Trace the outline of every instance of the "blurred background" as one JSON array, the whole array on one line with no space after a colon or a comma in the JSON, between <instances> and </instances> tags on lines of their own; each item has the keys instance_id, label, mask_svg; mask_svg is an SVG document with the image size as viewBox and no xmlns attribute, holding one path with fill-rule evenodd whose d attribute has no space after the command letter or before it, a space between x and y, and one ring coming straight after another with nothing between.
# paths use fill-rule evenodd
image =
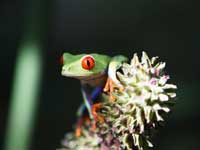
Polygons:
<instances>
[{"instance_id":1,"label":"blurred background","mask_svg":"<svg viewBox=\"0 0 200 150\"><path fill-rule=\"evenodd\" d=\"M200 36L199 5L194 1L184 0L166 0L162 1L140 0L125 1L113 0L108 1L100 0L22 0L0 0L0 45L1 43L0 75L0 149L5 150L54 150L60 146L60 142L63 138L65 133L72 130L72 124L76 121L75 112L81 101L80 85L78 80L62 77L60 73L61 67L59 64L59 59L63 52L70 52L74 54L95 52L105 54L112 56L119 54L123 54L131 58L134 52L140 53L144 50L151 56L159 56L161 60L167 62L167 71L171 76L171 82L178 84L177 94L178 99L172 113L168 119L165 125L155 137L154 141L156 150L196 150L199 148L200 120L200 113L199 109L200 103L198 96L200 82L199 77L200 69L199 52L200 46L199 42ZM16 141L7 142L5 142L13 137L26 140L30 143L23 149L17 147L13 147ZM22 128L27 128L28 137L19 132ZM12 131L16 134L11 136ZM31 124L26 123L30 120Z\"/></svg>"}]
</instances>

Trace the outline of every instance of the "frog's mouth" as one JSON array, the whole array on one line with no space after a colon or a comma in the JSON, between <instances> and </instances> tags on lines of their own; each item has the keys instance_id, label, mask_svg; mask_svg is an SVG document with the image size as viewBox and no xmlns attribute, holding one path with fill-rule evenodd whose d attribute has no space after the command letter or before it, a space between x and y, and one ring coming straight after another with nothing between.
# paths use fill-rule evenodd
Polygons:
<instances>
[{"instance_id":1,"label":"frog's mouth","mask_svg":"<svg viewBox=\"0 0 200 150\"><path fill-rule=\"evenodd\" d=\"M62 75L67 77L74 78L80 80L82 84L88 84L92 86L104 86L105 82L107 78L107 74L106 71L101 72L96 74L88 75L81 76L79 75L74 75L66 74L62 72Z\"/></svg>"},{"instance_id":2,"label":"frog's mouth","mask_svg":"<svg viewBox=\"0 0 200 150\"><path fill-rule=\"evenodd\" d=\"M84 76L80 75L74 75L66 74L62 73L62 75L68 77L77 79L87 81L91 80L95 80L104 76L106 76L106 73L104 72L99 73L90 75L82 75Z\"/></svg>"}]
</instances>

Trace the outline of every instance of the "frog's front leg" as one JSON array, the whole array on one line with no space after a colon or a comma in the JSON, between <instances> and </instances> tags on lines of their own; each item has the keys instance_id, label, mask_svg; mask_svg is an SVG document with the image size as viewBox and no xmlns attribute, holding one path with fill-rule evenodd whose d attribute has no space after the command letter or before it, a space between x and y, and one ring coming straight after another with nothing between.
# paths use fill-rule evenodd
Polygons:
<instances>
[{"instance_id":1,"label":"frog's front leg","mask_svg":"<svg viewBox=\"0 0 200 150\"><path fill-rule=\"evenodd\" d=\"M121 92L122 90L123 92L124 88L123 86L117 78L116 75L117 70L122 66L123 62L127 61L128 59L124 56L121 55L117 56L113 57L113 58L109 64L108 71L108 76L106 84L104 88L104 92L109 92L110 96L110 100L113 101L115 100L115 98L112 93L117 86Z\"/></svg>"},{"instance_id":2,"label":"frog's front leg","mask_svg":"<svg viewBox=\"0 0 200 150\"><path fill-rule=\"evenodd\" d=\"M92 119L93 118L91 110L92 110L92 105L93 103L91 97L90 98L86 92L86 91L82 86L81 90L84 102L84 104L86 107L87 108L90 119Z\"/></svg>"},{"instance_id":3,"label":"frog's front leg","mask_svg":"<svg viewBox=\"0 0 200 150\"><path fill-rule=\"evenodd\" d=\"M101 87L97 87L92 91L93 92L89 95L84 88L81 89L84 101L84 102L81 106L79 111L78 112L78 116L81 116L84 110L84 107L86 107L88 111L90 119L94 119L94 116L92 110L95 110L92 108L94 104L93 103L102 92L103 88Z\"/></svg>"}]
</instances>

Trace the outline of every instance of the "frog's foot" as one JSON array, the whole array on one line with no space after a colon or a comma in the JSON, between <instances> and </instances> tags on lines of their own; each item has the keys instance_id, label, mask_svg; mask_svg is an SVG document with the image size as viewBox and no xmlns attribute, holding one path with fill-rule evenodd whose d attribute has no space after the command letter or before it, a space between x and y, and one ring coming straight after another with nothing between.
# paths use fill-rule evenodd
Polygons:
<instances>
[{"instance_id":1,"label":"frog's foot","mask_svg":"<svg viewBox=\"0 0 200 150\"><path fill-rule=\"evenodd\" d=\"M98 116L97 110L101 108L102 104L103 103L95 103L97 104L93 104L92 107L92 114L95 121L98 121L102 123L105 121L103 117L99 115Z\"/></svg>"},{"instance_id":2,"label":"frog's foot","mask_svg":"<svg viewBox=\"0 0 200 150\"><path fill-rule=\"evenodd\" d=\"M77 123L75 131L75 135L76 137L80 137L82 132L82 126L84 122L87 126L88 125L90 124L90 120L89 117L82 116L84 117L80 117Z\"/></svg>"},{"instance_id":3,"label":"frog's foot","mask_svg":"<svg viewBox=\"0 0 200 150\"><path fill-rule=\"evenodd\" d=\"M104 88L104 92L109 92L110 96L109 97L111 101L115 101L115 98L113 94L111 93L114 92L115 88L118 87L120 91L123 91L124 89L123 85L119 84L118 84L113 81L112 80L109 76L107 79L107 80L106 84Z\"/></svg>"},{"instance_id":4,"label":"frog's foot","mask_svg":"<svg viewBox=\"0 0 200 150\"><path fill-rule=\"evenodd\" d=\"M105 119L97 113L97 110L101 108L102 104L103 103L95 103L97 104L93 104L92 107L92 113L94 121L92 127L93 130L97 129L96 128L96 123L99 122L104 123L105 121Z\"/></svg>"},{"instance_id":5,"label":"frog's foot","mask_svg":"<svg viewBox=\"0 0 200 150\"><path fill-rule=\"evenodd\" d=\"M75 135L77 138L81 136L82 131L82 127L81 126L77 126L75 131Z\"/></svg>"}]
</instances>

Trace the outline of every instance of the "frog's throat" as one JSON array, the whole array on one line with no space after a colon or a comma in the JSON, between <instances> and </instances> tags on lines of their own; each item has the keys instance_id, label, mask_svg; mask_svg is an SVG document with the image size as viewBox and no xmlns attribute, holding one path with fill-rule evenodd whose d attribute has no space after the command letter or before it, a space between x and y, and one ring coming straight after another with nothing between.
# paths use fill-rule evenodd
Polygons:
<instances>
[{"instance_id":1,"label":"frog's throat","mask_svg":"<svg viewBox=\"0 0 200 150\"><path fill-rule=\"evenodd\" d=\"M86 77L75 77L81 81L81 84L87 84L93 87L103 87L105 85L107 77L107 74L105 73L100 73L102 74L97 74Z\"/></svg>"}]
</instances>

